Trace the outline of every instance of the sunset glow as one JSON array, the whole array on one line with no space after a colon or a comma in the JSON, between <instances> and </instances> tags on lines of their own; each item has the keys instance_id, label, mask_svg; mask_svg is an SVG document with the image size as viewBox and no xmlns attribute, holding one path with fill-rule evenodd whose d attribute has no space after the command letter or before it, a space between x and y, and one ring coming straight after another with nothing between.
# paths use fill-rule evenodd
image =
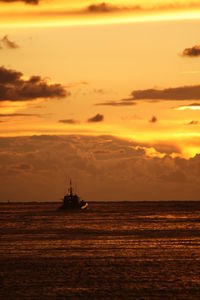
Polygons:
<instances>
[{"instance_id":1,"label":"sunset glow","mask_svg":"<svg viewBox=\"0 0 200 300\"><path fill-rule=\"evenodd\" d=\"M199 71L200 49L200 1L163 1L159 0L145 1L111 1L104 2L93 0L76 1L46 0L32 0L11 1L1 0L0 5L0 52L1 56L0 73L0 138L2 165L6 156L9 162L1 179L13 183L13 175L19 171L17 166L26 163L28 171L23 176L42 176L43 172L48 172L51 163L59 179L66 172L75 172L77 166L83 166L77 177L80 183L84 177L86 188L90 182L89 178L95 174L97 185L103 180L104 187L109 182L118 182L122 176L127 182L127 190L131 191L132 181L137 182L140 188L149 179L151 189L156 186L162 186L161 179L175 176L177 183L177 190L182 177L187 183L191 163L192 175L195 179L197 170L192 166L199 158L200 148L200 92ZM48 162L44 163L43 169L33 173L43 159ZM165 184L171 189L171 181ZM50 182L49 173L45 182ZM176 190L182 199L182 192ZM139 172L135 178L134 172ZM59 156L63 157L62 163ZM70 153L68 158L66 151Z\"/></svg>"},{"instance_id":2,"label":"sunset glow","mask_svg":"<svg viewBox=\"0 0 200 300\"><path fill-rule=\"evenodd\" d=\"M199 299L200 291L200 124L200 0L0 0L0 236L0 276L1 282L0 299L26 300L31 299L81 299L85 300L96 299Z\"/></svg>"}]
</instances>

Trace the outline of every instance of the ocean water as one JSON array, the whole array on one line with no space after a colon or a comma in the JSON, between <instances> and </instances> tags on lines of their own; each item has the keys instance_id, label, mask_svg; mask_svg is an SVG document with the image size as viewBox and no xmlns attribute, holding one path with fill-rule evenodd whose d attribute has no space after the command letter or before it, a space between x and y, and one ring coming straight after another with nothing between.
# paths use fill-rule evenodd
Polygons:
<instances>
[{"instance_id":1,"label":"ocean water","mask_svg":"<svg viewBox=\"0 0 200 300\"><path fill-rule=\"evenodd\" d=\"M0 204L0 299L200 299L200 202L126 202L114 203L109 202L105 203L91 203L87 211L70 213L57 210L60 203Z\"/></svg>"}]
</instances>

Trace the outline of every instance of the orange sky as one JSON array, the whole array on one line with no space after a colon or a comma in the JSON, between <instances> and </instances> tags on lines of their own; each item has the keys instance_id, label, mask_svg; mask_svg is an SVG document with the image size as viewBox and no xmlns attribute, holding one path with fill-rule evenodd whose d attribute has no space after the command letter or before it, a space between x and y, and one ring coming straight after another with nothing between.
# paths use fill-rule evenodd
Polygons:
<instances>
[{"instance_id":1,"label":"orange sky","mask_svg":"<svg viewBox=\"0 0 200 300\"><path fill-rule=\"evenodd\" d=\"M200 8L199 1L180 0L175 2L170 0L166 1L158 0L153 0L149 1L143 0L138 1L138 0L111 1L104 2L93 0L72 1L66 0L62 1L58 0L34 0L39 3L34 5L27 4L23 5L26 0L18 1L13 1L13 3L8 3L4 0L1 4L0 21L1 27L25 27L29 26L34 27L59 26L91 24L119 23L125 23L153 21L173 20L198 19L200 15Z\"/></svg>"},{"instance_id":2,"label":"orange sky","mask_svg":"<svg viewBox=\"0 0 200 300\"><path fill-rule=\"evenodd\" d=\"M0 60L0 136L7 137L42 135L62 135L85 136L86 140L90 137L97 139L100 135L114 137L134 144L135 149L143 149L146 159L163 159L168 154L172 160L180 157L186 161L200 153L200 91L199 80L200 40L200 6L197 1L161 1L108 1L104 3L97 1L62 1L44 0L35 5L27 4L22 1L7 3L0 1ZM4 150L0 154L5 155Z\"/></svg>"}]
</instances>

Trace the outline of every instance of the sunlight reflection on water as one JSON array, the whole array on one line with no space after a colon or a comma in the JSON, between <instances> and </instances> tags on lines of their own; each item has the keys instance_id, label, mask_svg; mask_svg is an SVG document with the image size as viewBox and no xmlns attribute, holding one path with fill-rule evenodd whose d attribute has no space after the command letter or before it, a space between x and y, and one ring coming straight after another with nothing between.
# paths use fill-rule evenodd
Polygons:
<instances>
[{"instance_id":1,"label":"sunlight reflection on water","mask_svg":"<svg viewBox=\"0 0 200 300\"><path fill-rule=\"evenodd\" d=\"M182 202L168 203L154 203L91 203L89 211L78 213L70 213L57 210L58 204L0 204L1 238L0 256L1 264L0 278L4 281L0 293L3 298L16 297L22 298L28 295L34 297L39 293L45 297L90 297L95 297L96 293L103 298L113 296L121 299L125 294L127 298L136 297L148 297L152 295L156 297L186 297L195 300L200 293L200 202L186 203Z\"/></svg>"}]
</instances>

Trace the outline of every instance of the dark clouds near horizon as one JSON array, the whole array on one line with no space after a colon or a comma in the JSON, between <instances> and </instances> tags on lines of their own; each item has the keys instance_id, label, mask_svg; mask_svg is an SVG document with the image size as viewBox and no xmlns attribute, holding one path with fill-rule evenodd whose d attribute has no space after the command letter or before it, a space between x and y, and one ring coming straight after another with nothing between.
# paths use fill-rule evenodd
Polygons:
<instances>
[{"instance_id":1,"label":"dark clouds near horizon","mask_svg":"<svg viewBox=\"0 0 200 300\"><path fill-rule=\"evenodd\" d=\"M61 84L50 84L39 76L31 76L28 80L23 79L23 73L15 70L4 68L6 67L0 66L0 102L5 101L29 101L34 100L40 98L62 98L68 96L69 94Z\"/></svg>"},{"instance_id":2,"label":"dark clouds near horizon","mask_svg":"<svg viewBox=\"0 0 200 300\"><path fill-rule=\"evenodd\" d=\"M0 201L5 201L9 200L16 201L59 201L62 197L65 190L69 178L71 177L78 186L78 191L84 199L91 200L184 200L199 200L200 190L200 180L199 176L200 168L200 156L198 155L191 159L177 158L173 158L166 153L173 153L179 150L174 146L169 144L157 145L143 145L138 143L120 139L110 136L85 136L72 135L68 136L41 136L6 138L0 138L0 180L1 184L0 195ZM148 157L145 151L145 147L153 147L166 155L163 157Z\"/></svg>"}]
</instances>

